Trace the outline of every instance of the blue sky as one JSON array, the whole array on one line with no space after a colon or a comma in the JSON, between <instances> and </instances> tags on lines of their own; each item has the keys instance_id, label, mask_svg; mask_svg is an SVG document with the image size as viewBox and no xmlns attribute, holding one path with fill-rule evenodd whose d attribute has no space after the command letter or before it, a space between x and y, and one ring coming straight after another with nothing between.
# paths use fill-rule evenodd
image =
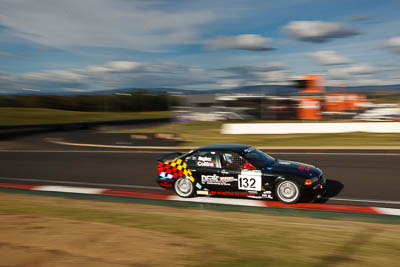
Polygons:
<instances>
[{"instance_id":1,"label":"blue sky","mask_svg":"<svg viewBox=\"0 0 400 267\"><path fill-rule=\"evenodd\" d=\"M120 88L176 88L200 90L266 84L285 84L290 80L304 74L325 74L326 85L340 85L344 86L400 84L400 15L400 1L336 0L304 0L256 1L222 0L218 1L110 0L71 0L67 1L45 0L1 0L0 5L0 92L14 92L26 89L76 92Z\"/></svg>"}]
</instances>

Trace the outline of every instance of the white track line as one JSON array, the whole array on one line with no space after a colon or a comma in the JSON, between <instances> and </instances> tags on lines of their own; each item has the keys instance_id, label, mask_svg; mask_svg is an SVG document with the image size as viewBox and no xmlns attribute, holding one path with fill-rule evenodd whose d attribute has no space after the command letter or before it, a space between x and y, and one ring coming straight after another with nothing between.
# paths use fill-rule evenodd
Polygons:
<instances>
[{"instance_id":1,"label":"white track line","mask_svg":"<svg viewBox=\"0 0 400 267\"><path fill-rule=\"evenodd\" d=\"M90 147L110 148L132 149L154 149L169 150L173 150L178 148L174 146L167 146L163 147L157 146L134 146L114 145L93 144L75 143L62 141L54 140L45 140L48 142L57 144L73 146ZM181 147L179 149L191 149L194 147Z\"/></svg>"},{"instance_id":2,"label":"white track line","mask_svg":"<svg viewBox=\"0 0 400 267\"><path fill-rule=\"evenodd\" d=\"M184 199L175 195L171 195L166 199L185 202L206 203L218 204L229 205L246 206L261 207L268 207L264 201L245 199L221 198L192 198L190 199L186 198ZM40 185L32 188L29 190L52 192L74 193L81 194L86 194L101 195L109 189L101 188L95 188L77 187L67 186L45 185ZM389 208L375 207L368 207L373 210L379 214L384 214L389 215L400 216L400 209Z\"/></svg>"},{"instance_id":3,"label":"white track line","mask_svg":"<svg viewBox=\"0 0 400 267\"><path fill-rule=\"evenodd\" d=\"M400 205L400 201L382 200L377 200L359 199L341 198L331 197L333 198L325 198L323 199L334 200L340 201L355 202L362 202L373 203L390 204Z\"/></svg>"},{"instance_id":4,"label":"white track line","mask_svg":"<svg viewBox=\"0 0 400 267\"><path fill-rule=\"evenodd\" d=\"M50 180L38 179L20 178L0 177L0 180L20 181L27 182L40 182L49 183L64 184L77 185L96 186L115 187L139 189L144 189L161 190L165 190L164 188L158 187L149 186L131 185L113 184L93 183L78 182L70 181L62 181Z\"/></svg>"},{"instance_id":5,"label":"white track line","mask_svg":"<svg viewBox=\"0 0 400 267\"><path fill-rule=\"evenodd\" d=\"M400 216L400 209L386 208L374 207L374 209L381 213L385 214L390 215Z\"/></svg>"},{"instance_id":6,"label":"white track line","mask_svg":"<svg viewBox=\"0 0 400 267\"><path fill-rule=\"evenodd\" d=\"M75 143L63 141L47 139L46 141L52 143L64 145L74 146L89 147L110 148L131 149L143 149L166 150L187 150L194 149L194 147L188 146L184 147L168 146L165 147L161 146L134 146L114 145L92 144L79 143ZM349 149L350 148L332 147L286 147L282 148L266 147L257 147L260 149L265 150L286 149L291 150L289 149L312 150L320 150L324 149L333 150ZM400 156L400 153L366 153L327 153L313 152L309 152L306 154L317 154L315 155L332 154L341 155L345 154L350 155L381 155ZM294 153L286 152L278 152L274 154L305 154L305 153L293 152ZM388 149L391 150L394 148L377 147L370 148L370 149L375 150L377 149L382 150ZM369 150L365 147L356 148L358 147L354 147L350 149L359 150ZM399 149L399 147L395 147L395 149Z\"/></svg>"},{"instance_id":7,"label":"white track line","mask_svg":"<svg viewBox=\"0 0 400 267\"><path fill-rule=\"evenodd\" d=\"M178 196L173 195L168 197L168 200L182 201L187 202L208 203L216 204L235 205L246 206L250 206L265 207L264 203L260 201L256 200L243 199L219 198L204 197L194 198L182 198Z\"/></svg>"},{"instance_id":8,"label":"white track line","mask_svg":"<svg viewBox=\"0 0 400 267\"><path fill-rule=\"evenodd\" d=\"M89 194L101 194L107 189L95 188L73 187L67 186L58 186L47 185L43 186L38 186L32 189L33 190L42 191L59 192L70 193Z\"/></svg>"},{"instance_id":9,"label":"white track line","mask_svg":"<svg viewBox=\"0 0 400 267\"><path fill-rule=\"evenodd\" d=\"M1 150L0 148L0 153L127 153L125 154L134 153L164 153L161 151L154 151L148 150L144 151L138 150L131 151L127 150L64 150L66 151L60 150Z\"/></svg>"},{"instance_id":10,"label":"white track line","mask_svg":"<svg viewBox=\"0 0 400 267\"><path fill-rule=\"evenodd\" d=\"M1 177L0 176L0 180L18 181L29 182L34 182L53 183L57 184L78 185L92 186L107 187L118 187L123 188L142 189L161 190L165 190L164 188L152 186L129 185L117 184L90 183L81 182L67 181L60 181L40 179L19 178ZM365 199L361 199L341 198L334 197L332 198L326 198L324 199L331 200L351 202L359 202L372 203L389 204L400 205L400 201L382 200Z\"/></svg>"}]
</instances>

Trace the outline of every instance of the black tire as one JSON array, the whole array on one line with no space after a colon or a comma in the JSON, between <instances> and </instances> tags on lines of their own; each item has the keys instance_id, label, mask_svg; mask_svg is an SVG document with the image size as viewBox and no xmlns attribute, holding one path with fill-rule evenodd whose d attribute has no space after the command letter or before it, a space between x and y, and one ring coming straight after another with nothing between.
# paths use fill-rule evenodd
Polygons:
<instances>
[{"instance_id":1,"label":"black tire","mask_svg":"<svg viewBox=\"0 0 400 267\"><path fill-rule=\"evenodd\" d=\"M297 183L295 181L291 180L283 180L279 182L278 182L275 187L275 195L279 201L280 201L287 204L293 204L299 202L299 201L301 197L301 189Z\"/></svg>"},{"instance_id":2,"label":"black tire","mask_svg":"<svg viewBox=\"0 0 400 267\"><path fill-rule=\"evenodd\" d=\"M194 196L196 191L194 185L189 179L185 178L179 178L174 184L174 189L177 195L183 198L189 198Z\"/></svg>"}]
</instances>

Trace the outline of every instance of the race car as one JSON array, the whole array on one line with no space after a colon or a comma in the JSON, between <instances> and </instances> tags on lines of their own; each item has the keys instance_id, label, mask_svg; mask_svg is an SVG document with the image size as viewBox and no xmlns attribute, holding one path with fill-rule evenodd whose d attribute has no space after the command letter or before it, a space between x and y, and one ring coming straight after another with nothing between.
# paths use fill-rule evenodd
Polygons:
<instances>
[{"instance_id":1,"label":"race car","mask_svg":"<svg viewBox=\"0 0 400 267\"><path fill-rule=\"evenodd\" d=\"M175 152L158 158L157 181L161 187L173 189L178 196L185 198L203 195L213 196L214 195L227 196L254 197L280 200L282 202L290 204L302 201L313 201L321 198L325 192L326 179L320 169L314 166L302 163L277 159L249 145L211 145L197 148L186 153Z\"/></svg>"}]
</instances>

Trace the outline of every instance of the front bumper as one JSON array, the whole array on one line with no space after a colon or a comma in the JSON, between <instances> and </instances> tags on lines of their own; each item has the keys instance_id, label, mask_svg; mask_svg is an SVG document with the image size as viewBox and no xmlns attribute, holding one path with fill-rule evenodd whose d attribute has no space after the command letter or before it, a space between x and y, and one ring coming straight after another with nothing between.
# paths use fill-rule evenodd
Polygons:
<instances>
[{"instance_id":1,"label":"front bumper","mask_svg":"<svg viewBox=\"0 0 400 267\"><path fill-rule=\"evenodd\" d=\"M326 178L322 176L316 183L307 188L304 188L303 191L303 196L302 200L305 201L316 201L320 199L322 199L326 192Z\"/></svg>"}]
</instances>

